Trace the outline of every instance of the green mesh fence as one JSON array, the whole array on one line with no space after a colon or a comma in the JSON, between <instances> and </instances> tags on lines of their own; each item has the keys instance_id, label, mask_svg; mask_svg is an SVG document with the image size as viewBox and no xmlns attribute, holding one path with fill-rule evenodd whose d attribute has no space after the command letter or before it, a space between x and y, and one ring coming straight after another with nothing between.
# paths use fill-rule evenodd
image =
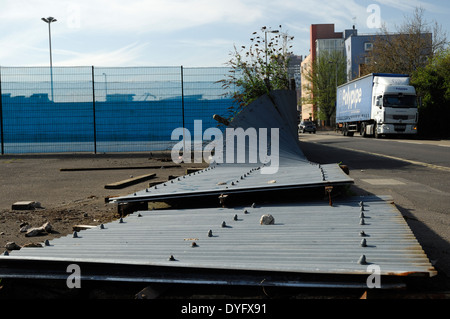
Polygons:
<instances>
[{"instance_id":1,"label":"green mesh fence","mask_svg":"<svg viewBox=\"0 0 450 319\"><path fill-rule=\"evenodd\" d=\"M1 67L0 88L1 93L0 108L1 154L26 153L85 152L128 152L168 150L177 142L170 139L174 129L182 127L193 130L194 120L201 120L204 130L218 125L211 117L215 114L225 116L233 102L218 82L227 76L228 68L140 67L108 68L85 67Z\"/></svg>"}]
</instances>

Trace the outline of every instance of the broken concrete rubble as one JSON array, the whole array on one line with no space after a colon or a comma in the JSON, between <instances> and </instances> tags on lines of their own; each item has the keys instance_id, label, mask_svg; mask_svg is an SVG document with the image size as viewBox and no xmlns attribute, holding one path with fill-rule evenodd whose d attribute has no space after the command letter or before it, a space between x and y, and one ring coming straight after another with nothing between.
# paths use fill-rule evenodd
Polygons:
<instances>
[{"instance_id":1,"label":"broken concrete rubble","mask_svg":"<svg viewBox=\"0 0 450 319\"><path fill-rule=\"evenodd\" d=\"M19 250L22 248L14 242L8 242L7 244L6 242L5 248L9 250Z\"/></svg>"},{"instance_id":2,"label":"broken concrete rubble","mask_svg":"<svg viewBox=\"0 0 450 319\"><path fill-rule=\"evenodd\" d=\"M26 232L31 228L31 224L30 226L28 223L24 223L20 225L20 231L21 233Z\"/></svg>"},{"instance_id":3,"label":"broken concrete rubble","mask_svg":"<svg viewBox=\"0 0 450 319\"><path fill-rule=\"evenodd\" d=\"M52 231L52 227L50 223L48 222L47 222L40 227L28 229L25 235L26 237L30 237L37 236L49 233Z\"/></svg>"},{"instance_id":4,"label":"broken concrete rubble","mask_svg":"<svg viewBox=\"0 0 450 319\"><path fill-rule=\"evenodd\" d=\"M265 214L261 216L260 223L262 225L273 225L275 222L274 217L270 214Z\"/></svg>"}]
</instances>

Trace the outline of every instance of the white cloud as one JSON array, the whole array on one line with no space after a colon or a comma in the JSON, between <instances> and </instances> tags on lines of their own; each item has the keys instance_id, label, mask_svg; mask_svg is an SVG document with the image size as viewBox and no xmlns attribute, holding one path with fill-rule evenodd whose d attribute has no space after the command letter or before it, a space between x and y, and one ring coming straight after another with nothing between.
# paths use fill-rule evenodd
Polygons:
<instances>
[{"instance_id":1,"label":"white cloud","mask_svg":"<svg viewBox=\"0 0 450 319\"><path fill-rule=\"evenodd\" d=\"M373 31L366 29L367 5L371 3L379 3L382 8L382 18L393 20L396 14L402 20L406 11L411 12L415 6L422 5L428 12L445 11L437 5L420 0L376 0L372 1L344 0L339 1L295 0L273 0L269 1L251 0L97 0L1 0L0 19L0 44L2 48L0 52L0 65L46 65L48 61L48 33L46 24L41 21L42 17L54 16L59 20L52 26L53 61L55 65L146 65L178 65L195 61L197 66L206 61L217 61L215 65L221 65L227 60L234 43L246 46L252 33L264 25L276 27L281 24L284 30L295 37L294 46L295 53L304 54L309 51L309 24L333 23L337 32L351 27L355 21L360 32Z\"/></svg>"},{"instance_id":2,"label":"white cloud","mask_svg":"<svg viewBox=\"0 0 450 319\"><path fill-rule=\"evenodd\" d=\"M62 15L61 19L74 20L74 16L79 15L78 19L80 28L104 32L170 32L185 29L219 21L223 23L249 23L260 16L260 12L253 7L248 1L230 0L226 1L218 0L132 0L125 1L113 0L80 0L70 6L69 12Z\"/></svg>"},{"instance_id":3,"label":"white cloud","mask_svg":"<svg viewBox=\"0 0 450 319\"><path fill-rule=\"evenodd\" d=\"M354 24L361 33L369 33L376 32L376 30L368 28L367 21L371 13L367 11L368 5L374 2L368 0L366 1L351 0L331 1L302 0L301 2L294 0L286 0L276 6L281 7L280 12L289 12L291 16L296 15L298 19L290 19L289 30L293 31L296 37L298 45L303 48L303 52L297 54L307 54L309 51L309 30L311 24L335 24L335 32L340 32L346 29L351 29Z\"/></svg>"},{"instance_id":4,"label":"white cloud","mask_svg":"<svg viewBox=\"0 0 450 319\"><path fill-rule=\"evenodd\" d=\"M8 49L0 52L0 65L6 61L23 59L18 63L23 65L47 63L48 57L48 35L47 28L41 20L42 17L53 16L59 21L51 24L54 61L55 65L62 63L77 64L91 59L90 65L98 61L114 63L118 61L129 63L143 54L143 49L149 41L158 40L160 44L164 36L169 44L176 42L186 30L214 24L225 27L251 24L262 16L262 10L257 1L227 0L127 0L80 0L76 2L64 0L60 1L42 0L2 0L2 9L0 13L0 28L9 32L0 34L0 44ZM212 32L203 42L209 41L209 46L221 46ZM142 41L142 45L136 45L135 41ZM180 45L188 45L186 41Z\"/></svg>"},{"instance_id":5,"label":"white cloud","mask_svg":"<svg viewBox=\"0 0 450 319\"><path fill-rule=\"evenodd\" d=\"M136 61L140 61L145 53L145 50L148 46L148 44L140 44L134 43L112 51L79 52L59 50L54 53L58 54L63 60L64 62L54 63L55 66L81 66L94 65L99 67L106 66L123 66L125 65L130 66L135 65Z\"/></svg>"},{"instance_id":6,"label":"white cloud","mask_svg":"<svg viewBox=\"0 0 450 319\"><path fill-rule=\"evenodd\" d=\"M441 11L442 9L440 6L427 2L419 0L374 0L377 2L381 4L389 7L398 9L404 12L409 12L413 10L417 7L421 7L428 11L436 13Z\"/></svg>"},{"instance_id":7,"label":"white cloud","mask_svg":"<svg viewBox=\"0 0 450 319\"><path fill-rule=\"evenodd\" d=\"M41 36L40 35L40 30L32 29L25 32L21 31L17 31L6 34L0 37L0 46L3 50L0 50L0 64L4 65L3 61L14 57L19 56L27 52L34 52L39 49L38 43L42 41L40 41ZM31 58L24 63L34 63L33 58L29 57ZM48 39L45 45L48 53Z\"/></svg>"}]
</instances>

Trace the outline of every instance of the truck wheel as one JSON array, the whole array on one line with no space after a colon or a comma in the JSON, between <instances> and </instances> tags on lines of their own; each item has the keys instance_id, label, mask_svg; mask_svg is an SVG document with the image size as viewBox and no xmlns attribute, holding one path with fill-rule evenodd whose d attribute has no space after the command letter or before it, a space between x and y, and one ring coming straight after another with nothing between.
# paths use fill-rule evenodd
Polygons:
<instances>
[{"instance_id":1,"label":"truck wheel","mask_svg":"<svg viewBox=\"0 0 450 319\"><path fill-rule=\"evenodd\" d=\"M379 138L381 137L379 133L378 135L377 128L377 124L374 124L374 137L378 139Z\"/></svg>"},{"instance_id":2,"label":"truck wheel","mask_svg":"<svg viewBox=\"0 0 450 319\"><path fill-rule=\"evenodd\" d=\"M367 136L366 131L366 123L362 123L360 131L360 135L364 137L366 137Z\"/></svg>"}]
</instances>

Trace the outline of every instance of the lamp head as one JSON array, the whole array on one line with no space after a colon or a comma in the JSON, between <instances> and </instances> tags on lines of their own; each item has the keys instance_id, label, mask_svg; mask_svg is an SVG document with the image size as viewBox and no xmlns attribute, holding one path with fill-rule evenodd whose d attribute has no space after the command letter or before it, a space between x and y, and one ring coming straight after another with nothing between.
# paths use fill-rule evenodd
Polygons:
<instances>
[{"instance_id":1,"label":"lamp head","mask_svg":"<svg viewBox=\"0 0 450 319\"><path fill-rule=\"evenodd\" d=\"M40 19L47 23L49 23L56 22L57 20L57 19L53 17L50 17L46 18L42 18Z\"/></svg>"}]
</instances>

